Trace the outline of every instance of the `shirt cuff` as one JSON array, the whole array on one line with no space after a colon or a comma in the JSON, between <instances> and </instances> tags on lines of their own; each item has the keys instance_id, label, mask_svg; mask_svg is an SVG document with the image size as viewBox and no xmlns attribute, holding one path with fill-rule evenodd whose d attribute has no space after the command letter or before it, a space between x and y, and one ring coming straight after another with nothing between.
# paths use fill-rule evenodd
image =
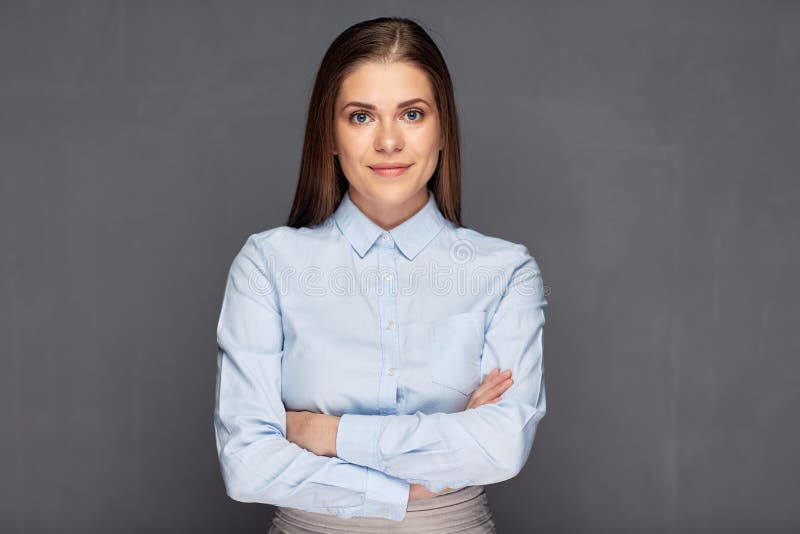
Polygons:
<instances>
[{"instance_id":1,"label":"shirt cuff","mask_svg":"<svg viewBox=\"0 0 800 534\"><path fill-rule=\"evenodd\" d=\"M352 414L342 414L339 420L336 441L336 456L350 463L365 466L382 471L382 467L379 463L377 443L381 424L383 419L381 416Z\"/></svg>"},{"instance_id":2,"label":"shirt cuff","mask_svg":"<svg viewBox=\"0 0 800 534\"><path fill-rule=\"evenodd\" d=\"M379 471L365 467L366 473L366 493L363 514L368 517L382 517L396 521L402 521L406 514L408 504L410 483L405 480L387 475Z\"/></svg>"}]
</instances>

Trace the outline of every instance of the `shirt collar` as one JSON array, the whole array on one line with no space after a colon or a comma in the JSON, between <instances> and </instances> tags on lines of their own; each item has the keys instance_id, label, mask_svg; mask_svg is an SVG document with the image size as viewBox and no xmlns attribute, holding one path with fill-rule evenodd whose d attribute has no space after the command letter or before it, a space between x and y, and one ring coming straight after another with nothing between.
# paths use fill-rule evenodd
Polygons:
<instances>
[{"instance_id":1,"label":"shirt collar","mask_svg":"<svg viewBox=\"0 0 800 534\"><path fill-rule=\"evenodd\" d=\"M383 229L366 216L355 204L350 197L348 189L344 194L340 203L334 212L333 217L340 230L350 242L360 257L364 256L378 237L385 232L390 234L401 251L411 261L433 238L441 229L446 221L436 203L435 197L429 190L427 203L406 221L388 231Z\"/></svg>"}]
</instances>

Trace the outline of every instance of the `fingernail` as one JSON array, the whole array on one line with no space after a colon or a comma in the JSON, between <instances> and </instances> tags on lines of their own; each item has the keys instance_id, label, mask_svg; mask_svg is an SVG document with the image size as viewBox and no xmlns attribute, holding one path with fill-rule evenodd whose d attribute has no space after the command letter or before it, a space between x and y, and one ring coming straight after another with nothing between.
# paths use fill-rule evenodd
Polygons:
<instances>
[{"instance_id":1,"label":"fingernail","mask_svg":"<svg viewBox=\"0 0 800 534\"><path fill-rule=\"evenodd\" d=\"M508 369L502 372L504 373L502 374L506 375L510 375L511 373L510 369Z\"/></svg>"}]
</instances>

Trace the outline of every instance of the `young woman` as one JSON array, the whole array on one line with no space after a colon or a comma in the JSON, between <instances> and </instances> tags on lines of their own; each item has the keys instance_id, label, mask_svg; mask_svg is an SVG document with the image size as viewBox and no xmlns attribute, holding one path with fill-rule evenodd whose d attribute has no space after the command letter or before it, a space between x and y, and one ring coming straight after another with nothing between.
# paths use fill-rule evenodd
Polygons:
<instances>
[{"instance_id":1,"label":"young woman","mask_svg":"<svg viewBox=\"0 0 800 534\"><path fill-rule=\"evenodd\" d=\"M515 477L528 459L537 426L546 411L542 350L545 300L540 269L524 245L485 235L460 224L460 149L457 117L451 80L441 53L425 31L410 19L380 18L356 24L337 37L322 60L311 97L298 185L287 225L250 235L229 270L217 331L219 349L214 421L221 469L228 495L236 500L276 505L270 533L391 532L495 532L484 486Z\"/></svg>"}]
</instances>

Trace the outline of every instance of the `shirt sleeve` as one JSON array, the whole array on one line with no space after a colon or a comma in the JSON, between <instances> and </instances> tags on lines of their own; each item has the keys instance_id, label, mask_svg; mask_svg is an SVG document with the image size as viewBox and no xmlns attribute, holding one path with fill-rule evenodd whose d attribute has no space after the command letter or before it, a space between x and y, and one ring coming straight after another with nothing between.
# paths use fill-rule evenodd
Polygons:
<instances>
[{"instance_id":1,"label":"shirt sleeve","mask_svg":"<svg viewBox=\"0 0 800 534\"><path fill-rule=\"evenodd\" d=\"M281 365L283 353L283 334L278 291L254 236L250 236L233 261L228 274L217 331L218 342L214 421L217 450L227 495L237 501L262 503L345 517L361 516L378 517L399 521L405 517L410 483L366 466L351 464L337 457L319 456L286 439L286 413L281 396Z\"/></svg>"},{"instance_id":2,"label":"shirt sleeve","mask_svg":"<svg viewBox=\"0 0 800 534\"><path fill-rule=\"evenodd\" d=\"M484 377L494 368L511 369L514 383L503 395L502 401L455 413L379 415L345 414L340 418L336 442L337 456L352 463L369 467L423 485L431 491L438 492L448 487L456 489L466 486L496 483L516 476L525 464L530 453L538 424L547 411L542 354L545 298L541 272L536 262L523 245L519 245L524 251L522 259L516 262L506 287L485 334L481 368Z\"/></svg>"}]
</instances>

